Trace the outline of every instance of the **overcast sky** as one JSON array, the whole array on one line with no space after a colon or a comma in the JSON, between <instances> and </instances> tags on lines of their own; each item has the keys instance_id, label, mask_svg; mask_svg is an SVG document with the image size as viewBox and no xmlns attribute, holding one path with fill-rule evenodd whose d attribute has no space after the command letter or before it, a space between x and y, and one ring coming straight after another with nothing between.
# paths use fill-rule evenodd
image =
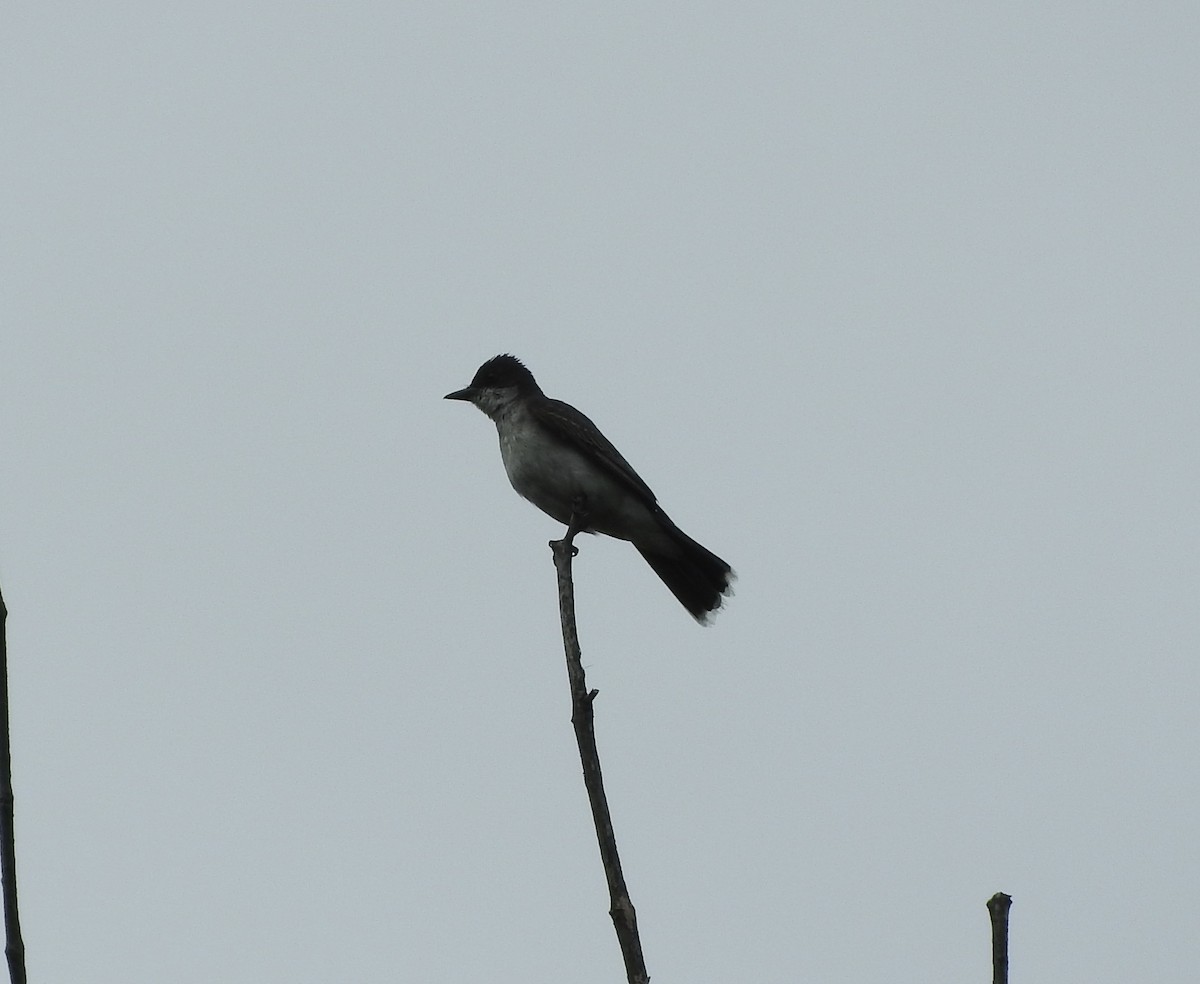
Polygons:
<instances>
[{"instance_id":1,"label":"overcast sky","mask_svg":"<svg viewBox=\"0 0 1200 984\"><path fill-rule=\"evenodd\" d=\"M16 4L3 29L0 581L7 602L19 869L30 979L54 984L612 982L623 976L571 730L549 540L562 530L507 487L491 422L468 405L441 401L498 351L523 357L547 393L582 408L624 453L681 527L735 565L738 593L711 629L697 627L628 544L588 537L575 566L580 629L614 822L654 984L989 980L988 896L1011 893L1013 978L1029 984L1192 984L1200 958L1194 903L1200 871L1200 614L1200 126L1200 9L1193 3L266 3Z\"/></svg>"}]
</instances>

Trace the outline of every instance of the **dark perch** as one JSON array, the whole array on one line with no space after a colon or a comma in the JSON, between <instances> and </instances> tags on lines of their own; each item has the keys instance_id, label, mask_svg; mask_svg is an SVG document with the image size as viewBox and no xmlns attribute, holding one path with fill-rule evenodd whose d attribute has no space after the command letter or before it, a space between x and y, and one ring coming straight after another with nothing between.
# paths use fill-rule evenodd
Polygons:
<instances>
[{"instance_id":1,"label":"dark perch","mask_svg":"<svg viewBox=\"0 0 1200 984\"><path fill-rule=\"evenodd\" d=\"M1011 897L1003 893L997 893L988 900L987 905L991 921L992 929L993 984L1008 984L1008 924L1009 912L1012 902Z\"/></svg>"},{"instance_id":2,"label":"dark perch","mask_svg":"<svg viewBox=\"0 0 1200 984\"><path fill-rule=\"evenodd\" d=\"M0 878L3 888L3 902L6 936L6 955L12 984L26 984L25 956L19 921L16 883L14 817L14 796L12 783L6 636L7 610L0 592L0 780L0 870Z\"/></svg>"},{"instance_id":3,"label":"dark perch","mask_svg":"<svg viewBox=\"0 0 1200 984\"><path fill-rule=\"evenodd\" d=\"M586 524L578 511L572 518L564 539L550 542L557 572L560 612L572 704L572 721L580 754L584 778L610 896L610 912L624 960L629 984L648 984L649 978L645 966L634 909L623 876L611 818L606 799L594 731L593 703L598 691L587 689L576 626L571 565L577 551L573 544L574 535Z\"/></svg>"}]
</instances>

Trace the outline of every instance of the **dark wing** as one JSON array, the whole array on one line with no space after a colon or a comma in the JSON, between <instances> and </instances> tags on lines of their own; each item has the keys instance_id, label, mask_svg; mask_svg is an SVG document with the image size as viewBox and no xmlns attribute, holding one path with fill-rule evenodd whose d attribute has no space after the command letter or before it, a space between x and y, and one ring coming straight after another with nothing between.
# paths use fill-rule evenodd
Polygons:
<instances>
[{"instance_id":1,"label":"dark wing","mask_svg":"<svg viewBox=\"0 0 1200 984\"><path fill-rule=\"evenodd\" d=\"M614 477L623 482L649 505L653 506L657 502L654 493L590 419L570 405L557 400L547 398L538 404L535 412L547 428L566 444L573 446L586 455L600 462Z\"/></svg>"}]
</instances>

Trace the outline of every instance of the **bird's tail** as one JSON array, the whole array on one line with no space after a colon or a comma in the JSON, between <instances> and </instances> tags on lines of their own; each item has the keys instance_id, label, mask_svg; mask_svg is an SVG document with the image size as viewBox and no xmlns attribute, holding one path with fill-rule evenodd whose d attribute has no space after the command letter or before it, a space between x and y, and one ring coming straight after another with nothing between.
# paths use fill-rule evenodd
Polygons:
<instances>
[{"instance_id":1,"label":"bird's tail","mask_svg":"<svg viewBox=\"0 0 1200 984\"><path fill-rule=\"evenodd\" d=\"M732 593L732 582L735 576L729 564L682 532L664 514L662 518L664 531L669 534L669 547L660 542L653 544L635 544L637 549L664 583L695 619L702 624L707 624L722 605L725 597Z\"/></svg>"}]
</instances>

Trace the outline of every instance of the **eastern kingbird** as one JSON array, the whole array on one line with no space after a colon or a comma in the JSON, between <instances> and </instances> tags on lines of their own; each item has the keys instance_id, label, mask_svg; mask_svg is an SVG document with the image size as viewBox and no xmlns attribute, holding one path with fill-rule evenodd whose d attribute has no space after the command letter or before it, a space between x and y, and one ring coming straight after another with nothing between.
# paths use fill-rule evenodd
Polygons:
<instances>
[{"instance_id":1,"label":"eastern kingbird","mask_svg":"<svg viewBox=\"0 0 1200 984\"><path fill-rule=\"evenodd\" d=\"M705 625L722 604L734 576L730 565L682 532L659 507L653 492L589 418L568 404L546 397L530 372L515 356L504 354L483 363L468 387L449 394L444 398L471 402L496 423L502 458L511 485L523 497L569 528L607 535L632 542L660 578L695 619Z\"/></svg>"}]
</instances>

